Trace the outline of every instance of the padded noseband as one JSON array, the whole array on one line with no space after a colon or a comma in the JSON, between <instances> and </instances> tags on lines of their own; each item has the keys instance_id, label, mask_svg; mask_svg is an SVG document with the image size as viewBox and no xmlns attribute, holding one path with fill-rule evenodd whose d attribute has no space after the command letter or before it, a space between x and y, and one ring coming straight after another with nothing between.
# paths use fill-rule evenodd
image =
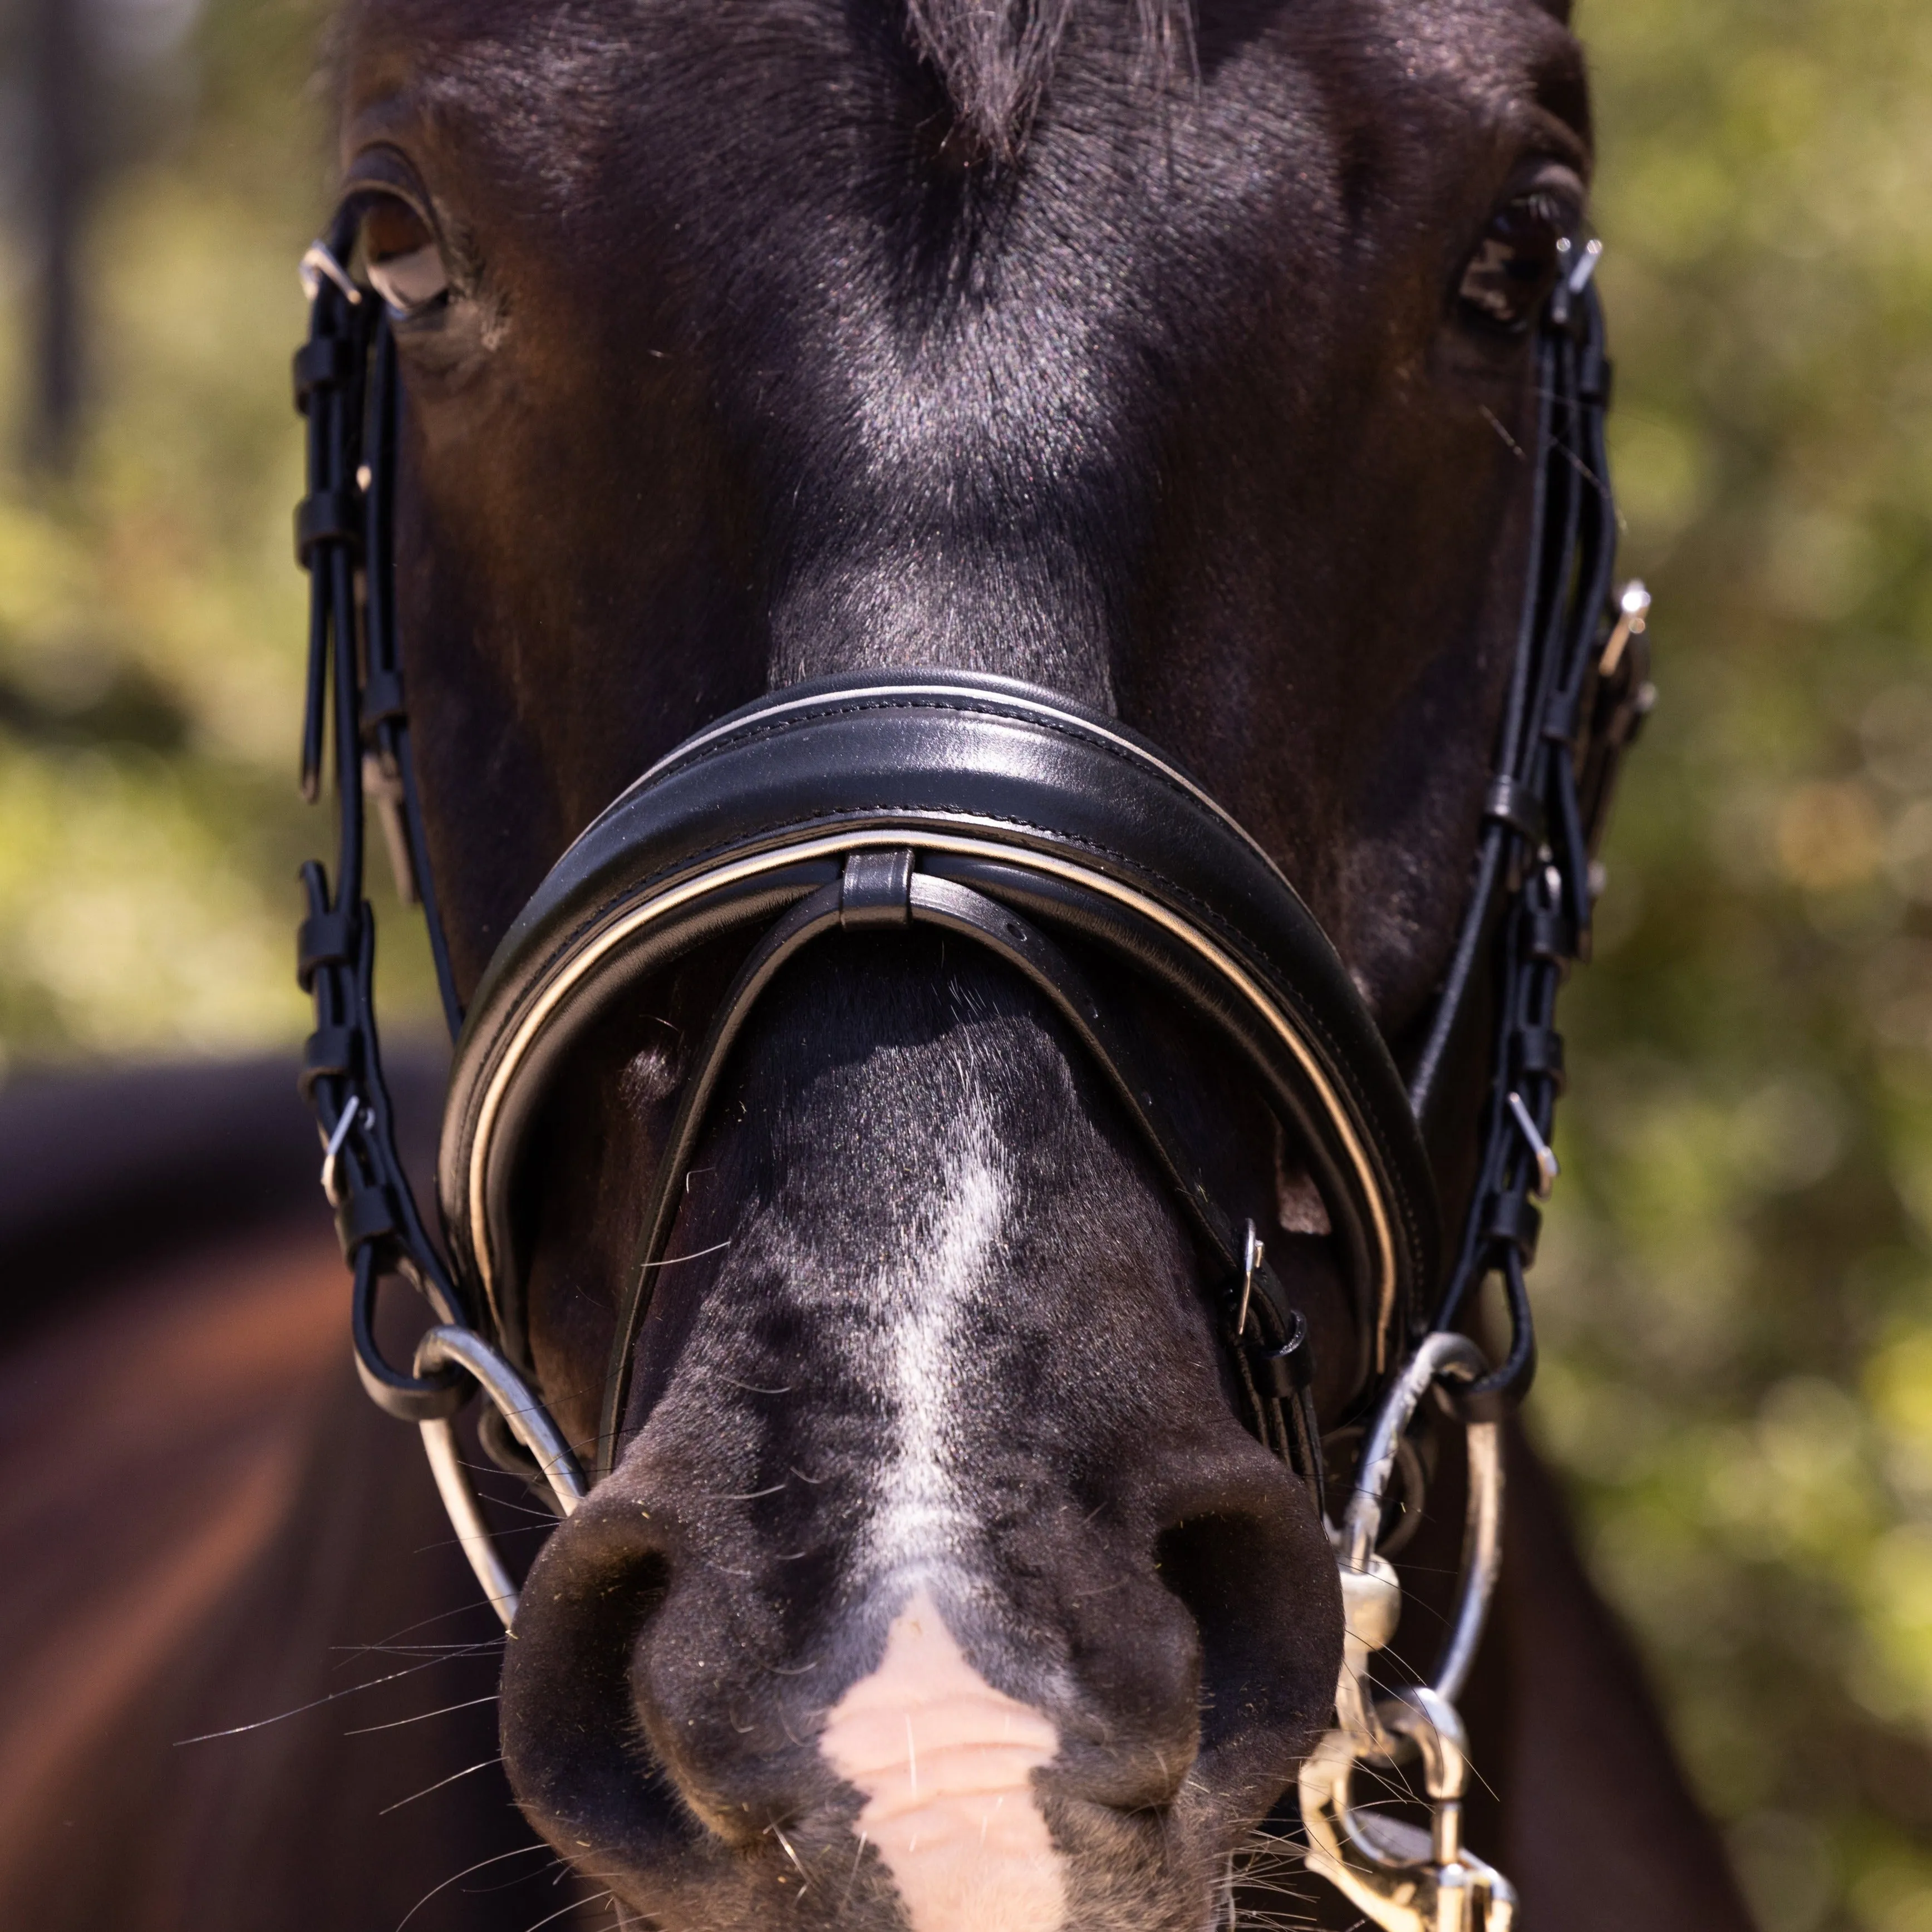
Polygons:
<instances>
[{"instance_id":1,"label":"padded noseband","mask_svg":"<svg viewBox=\"0 0 1932 1932\"><path fill-rule=\"evenodd\" d=\"M439 1172L442 1208L460 1273L481 1286L493 1327L514 1358L527 1366L527 1315L511 1208L519 1160L550 1078L572 1045L615 1002L701 944L740 931L754 942L690 1069L652 1196L643 1246L622 1285L598 1450L602 1469L615 1460L628 1396L630 1357L706 1109L732 1044L759 994L800 948L830 931L925 923L969 939L1006 960L1043 992L1085 1046L1155 1159L1241 1320L1227 1325L1257 1408L1292 1401L1308 1378L1303 1326L1274 1278L1236 1232L1242 1220L1212 1199L1132 1049L1131 1028L1113 1019L1074 956L1090 949L1133 968L1219 1029L1258 1076L1268 1100L1299 1139L1327 1209L1358 1316L1354 1385L1364 1388L1400 1356L1411 1316L1437 1277L1436 1231L1426 1160L1401 1081L1370 1016L1319 925L1264 854L1198 785L1135 733L1064 698L1004 678L946 670L842 676L782 690L729 716L673 752L615 801L565 854L502 942L470 1006L453 1070ZM1286 1445L1320 1463L1298 1420ZM1249 1347L1250 1302L1261 1346Z\"/></svg>"}]
</instances>

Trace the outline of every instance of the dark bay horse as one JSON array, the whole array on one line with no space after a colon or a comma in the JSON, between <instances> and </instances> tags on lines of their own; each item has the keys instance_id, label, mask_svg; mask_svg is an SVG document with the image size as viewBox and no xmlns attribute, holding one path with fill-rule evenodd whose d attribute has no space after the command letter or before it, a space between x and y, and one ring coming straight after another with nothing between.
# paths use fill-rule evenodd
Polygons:
<instances>
[{"instance_id":1,"label":"dark bay horse","mask_svg":"<svg viewBox=\"0 0 1932 1932\"><path fill-rule=\"evenodd\" d=\"M1193 14L1149 0L746 0L740 5L360 0L338 36L346 222L389 315L400 393L394 589L428 848L460 1001L569 842L652 762L731 707L803 679L933 668L1017 677L1138 730L1208 784L1300 894L1396 1065L1413 1065L1456 943L1521 615L1540 417L1532 327L1584 218L1591 148L1582 59L1562 20L1529 0L1204 0ZM1310 1880L1229 1882L1329 1718L1343 1637L1335 1562L1310 1486L1244 1428L1174 1194L1054 1004L988 955L912 928L826 938L780 974L746 1023L688 1152L611 1427L601 1396L656 1172L730 953L700 948L574 1041L528 1130L514 1208L526 1366L570 1439L622 1452L534 1558L502 1672L501 1755L520 1811L616 1923L734 1932L783 1923L916 1932L1156 1932L1348 1913ZM209 1385L243 1390L216 1443L251 1474L207 1508L200 1570L142 1590L173 1606L47 1768L8 1870L26 1922L376 1925L467 1865L552 1861L508 1810L490 1746L448 1760L436 1718L392 1733L424 1786L458 1779L407 1853L331 1718L188 1744L159 1774L160 1746L328 1697L332 1640L493 1667L449 1574L400 1558L439 1534L376 1421L335 1420L298 1285L270 1319L250 1298L300 1278L260 1247L192 1298ZM1517 1444L1502 1618L1467 1702L1491 1801L1470 1822L1540 1923L1742 1927L1744 1917L1534 1465ZM1364 1346L1312 1150L1185 1016L1113 987L1219 1194L1249 1202L1312 1353L1318 1430L1350 1418ZM1474 1028L1454 1041L1424 1119L1445 1225L1471 1194L1484 1055ZM112 1298L22 1358L56 1384L97 1356L154 1349L150 1307ZM1405 1559L1420 1618L1456 1560L1454 1456ZM451 1923L527 1924L579 1908L521 1888L433 1898ZM454 1732L488 1732L490 1686L436 1681ZM98 1493L124 1466L85 1431Z\"/></svg>"}]
</instances>

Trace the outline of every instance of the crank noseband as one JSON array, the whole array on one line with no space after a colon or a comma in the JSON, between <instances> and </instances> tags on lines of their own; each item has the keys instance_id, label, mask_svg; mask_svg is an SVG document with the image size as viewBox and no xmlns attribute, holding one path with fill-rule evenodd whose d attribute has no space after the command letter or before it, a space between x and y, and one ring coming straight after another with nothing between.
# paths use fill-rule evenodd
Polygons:
<instances>
[{"instance_id":1,"label":"crank noseband","mask_svg":"<svg viewBox=\"0 0 1932 1932\"><path fill-rule=\"evenodd\" d=\"M519 1365L529 1367L522 1264L512 1210L520 1157L555 1070L596 1020L698 946L736 932L758 935L691 1066L648 1208L643 1247L620 1287L597 1461L608 1472L624 1425L633 1349L699 1133L730 1048L759 995L787 961L822 933L923 925L962 937L1003 958L1043 992L1098 1066L1191 1224L1226 1300L1243 1381L1263 1413L1306 1382L1301 1321L1227 1207L1214 1201L1121 1023L1078 963L1084 953L1132 968L1216 1030L1240 1055L1303 1150L1327 1209L1358 1318L1352 1385L1366 1387L1400 1354L1408 1318L1435 1276L1436 1240L1427 1162L1400 1079L1366 1010L1320 926L1266 856L1198 785L1134 733L1061 697L1004 678L951 671L847 676L784 689L728 716L671 754L616 801L566 853L504 940L472 1004L452 1072L439 1179L443 1218L460 1271L478 1285L494 1329ZM1319 1456L1289 1437L1298 1464Z\"/></svg>"}]
</instances>

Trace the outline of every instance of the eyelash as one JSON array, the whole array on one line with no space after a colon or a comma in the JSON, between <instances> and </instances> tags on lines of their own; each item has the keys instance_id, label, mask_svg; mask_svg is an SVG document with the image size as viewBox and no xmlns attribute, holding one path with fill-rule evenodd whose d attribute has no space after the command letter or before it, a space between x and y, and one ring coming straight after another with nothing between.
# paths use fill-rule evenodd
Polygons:
<instances>
[{"instance_id":1,"label":"eyelash","mask_svg":"<svg viewBox=\"0 0 1932 1932\"><path fill-rule=\"evenodd\" d=\"M1515 199L1510 205L1512 208L1524 209L1559 232L1566 232L1576 224L1576 213L1565 199L1549 188L1538 188Z\"/></svg>"}]
</instances>

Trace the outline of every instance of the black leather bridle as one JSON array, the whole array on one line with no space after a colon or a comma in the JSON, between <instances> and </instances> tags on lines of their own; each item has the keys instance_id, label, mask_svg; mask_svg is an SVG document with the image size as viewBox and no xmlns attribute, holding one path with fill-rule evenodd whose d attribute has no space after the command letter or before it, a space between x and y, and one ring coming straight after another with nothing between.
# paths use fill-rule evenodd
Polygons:
<instances>
[{"instance_id":1,"label":"black leather bridle","mask_svg":"<svg viewBox=\"0 0 1932 1932\"><path fill-rule=\"evenodd\" d=\"M1267 1267L1204 1184L1124 1024L1080 964L1082 954L1128 963L1214 1025L1240 1052L1308 1148L1356 1292L1363 1356L1352 1381L1366 1384L1391 1359L1434 1264L1427 1170L1395 1070L1322 932L1268 860L1196 785L1118 724L1028 686L982 675L930 672L834 678L773 693L701 733L646 775L582 835L523 914L478 990L451 1081L441 1176L444 1222L465 1276L481 1286L494 1331L520 1354L524 1328L511 1204L519 1144L554 1065L611 1002L698 944L739 931L753 941L689 1066L645 1215L646 1236L622 1286L598 1448L608 1471L623 1427L634 1336L683 1192L683 1177L732 1046L758 997L789 959L822 933L922 925L962 937L1000 956L1042 992L1084 1045L1188 1216L1226 1298L1235 1364L1260 1434L1318 1481L1304 1325Z\"/></svg>"},{"instance_id":2,"label":"black leather bridle","mask_svg":"<svg viewBox=\"0 0 1932 1932\"><path fill-rule=\"evenodd\" d=\"M1138 734L1059 695L1005 680L944 670L833 679L776 691L698 733L622 794L562 856L499 947L465 1015L458 1004L428 864L395 628L391 524L398 402L394 343L379 298L346 271L353 232L347 218L305 258L311 334L295 359L296 400L308 420L308 487L296 526L313 599L302 782L313 797L332 736L340 833L335 874L307 866L298 970L316 1006L301 1076L326 1150L323 1177L352 1272L355 1358L369 1394L398 1417L441 1424L485 1382L496 1406L485 1441L508 1466L528 1467L530 1365L513 1200L520 1153L552 1071L600 1012L699 945L736 934L744 957L688 1068L620 1309L595 1463L608 1472L628 1424L631 1356L708 1106L747 1015L784 964L822 933L930 926L990 950L1037 987L1084 1046L1189 1220L1220 1300L1220 1324L1254 1429L1324 1500L1324 1462L1311 1394L1309 1340L1238 1206L1215 1200L1087 962L1138 974L1227 1040L1306 1149L1354 1297L1359 1344L1352 1378L1363 1413L1426 1336L1467 1319L1480 1282L1501 1276L1511 1323L1508 1356L1464 1395L1520 1394L1534 1371L1534 1336L1525 1282L1554 1164L1547 1143L1564 1069L1552 1007L1566 964L1588 952L1594 858L1619 758L1651 703L1640 588L1612 604L1616 524L1603 446L1610 379L1591 247L1571 250L1537 331L1540 407L1528 581L1466 915L1430 1028L1407 1088L1332 946L1273 862L1197 784ZM421 899L455 1050L438 1177L443 1245L430 1238L398 1160L373 1003L374 920L362 889L366 816L375 807L406 896ZM1478 1187L1446 1262L1437 1250L1433 1186L1418 1125L1487 964L1496 1013ZM405 1370L386 1360L374 1336L380 1282L400 1275L426 1294L448 1342Z\"/></svg>"}]
</instances>

